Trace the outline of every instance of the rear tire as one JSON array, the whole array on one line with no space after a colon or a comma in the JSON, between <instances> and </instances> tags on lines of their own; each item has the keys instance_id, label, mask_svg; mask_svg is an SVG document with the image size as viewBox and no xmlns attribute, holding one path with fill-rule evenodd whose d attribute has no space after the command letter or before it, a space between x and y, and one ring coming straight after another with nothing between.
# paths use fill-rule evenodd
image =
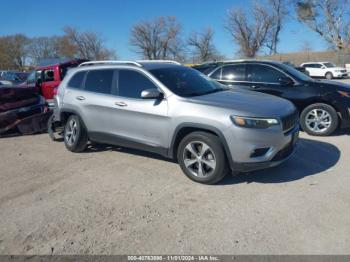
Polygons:
<instances>
[{"instance_id":1,"label":"rear tire","mask_svg":"<svg viewBox=\"0 0 350 262\"><path fill-rule=\"evenodd\" d=\"M223 147L219 138L211 133L203 132L198 132L191 133L183 138L178 147L177 158L182 170L191 180L205 184L215 184L224 178L228 171L227 159Z\"/></svg>"},{"instance_id":2,"label":"rear tire","mask_svg":"<svg viewBox=\"0 0 350 262\"><path fill-rule=\"evenodd\" d=\"M86 147L88 142L88 138L87 133L79 117L75 115L71 115L68 119L65 125L64 132L64 142L67 149L72 152L80 152L84 151Z\"/></svg>"},{"instance_id":3,"label":"rear tire","mask_svg":"<svg viewBox=\"0 0 350 262\"><path fill-rule=\"evenodd\" d=\"M318 104L313 104L304 109L301 114L300 119L300 124L303 130L310 135L317 136L327 136L331 134L338 128L339 120L338 115L336 111L332 106L326 104L320 103L316 103Z\"/></svg>"},{"instance_id":4,"label":"rear tire","mask_svg":"<svg viewBox=\"0 0 350 262\"><path fill-rule=\"evenodd\" d=\"M333 74L331 72L327 72L325 76L326 78L326 79L330 80L333 79Z\"/></svg>"},{"instance_id":5,"label":"rear tire","mask_svg":"<svg viewBox=\"0 0 350 262\"><path fill-rule=\"evenodd\" d=\"M62 141L63 130L64 126L63 128L60 124L60 122L55 121L54 116L54 114L52 114L48 120L47 127L48 132L49 136L50 137L52 141Z\"/></svg>"}]
</instances>

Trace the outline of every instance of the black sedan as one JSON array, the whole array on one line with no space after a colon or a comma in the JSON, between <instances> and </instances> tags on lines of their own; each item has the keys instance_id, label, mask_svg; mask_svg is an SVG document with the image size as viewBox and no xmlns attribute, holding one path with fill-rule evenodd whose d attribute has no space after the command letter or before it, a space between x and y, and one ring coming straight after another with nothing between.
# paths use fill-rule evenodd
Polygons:
<instances>
[{"instance_id":1,"label":"black sedan","mask_svg":"<svg viewBox=\"0 0 350 262\"><path fill-rule=\"evenodd\" d=\"M300 113L300 124L303 130L311 135L322 136L326 136L331 134L339 127L350 127L350 85L343 84L338 82L314 80L290 66L282 63L271 61L241 60L236 61L213 63L197 67L193 67L221 83L234 88L256 91L278 96L289 100L294 103Z\"/></svg>"}]
</instances>

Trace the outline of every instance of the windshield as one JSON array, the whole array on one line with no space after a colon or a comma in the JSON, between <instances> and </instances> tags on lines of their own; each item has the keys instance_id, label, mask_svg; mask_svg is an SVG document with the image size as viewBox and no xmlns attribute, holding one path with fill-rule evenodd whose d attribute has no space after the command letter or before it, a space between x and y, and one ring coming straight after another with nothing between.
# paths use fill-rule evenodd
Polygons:
<instances>
[{"instance_id":1,"label":"windshield","mask_svg":"<svg viewBox=\"0 0 350 262\"><path fill-rule=\"evenodd\" d=\"M328 68L330 68L337 67L333 64L328 62L327 63L323 63L325 67L326 66Z\"/></svg>"},{"instance_id":2,"label":"windshield","mask_svg":"<svg viewBox=\"0 0 350 262\"><path fill-rule=\"evenodd\" d=\"M293 67L285 64L280 63L282 64L278 65L287 73L294 77L298 80L305 81L314 81L314 80L305 74L299 71Z\"/></svg>"},{"instance_id":3,"label":"windshield","mask_svg":"<svg viewBox=\"0 0 350 262\"><path fill-rule=\"evenodd\" d=\"M229 89L214 80L213 80L201 73L193 69L187 68L177 68L163 68L150 70L151 73L170 90L177 95L185 97L205 95L206 94L227 90Z\"/></svg>"}]
</instances>

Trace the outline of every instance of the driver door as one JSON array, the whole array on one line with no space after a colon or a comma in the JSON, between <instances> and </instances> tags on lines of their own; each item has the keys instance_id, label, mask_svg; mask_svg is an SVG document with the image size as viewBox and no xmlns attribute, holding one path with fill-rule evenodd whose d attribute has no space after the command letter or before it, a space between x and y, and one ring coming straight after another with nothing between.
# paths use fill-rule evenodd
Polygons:
<instances>
[{"instance_id":1,"label":"driver door","mask_svg":"<svg viewBox=\"0 0 350 262\"><path fill-rule=\"evenodd\" d=\"M168 141L169 128L170 120L168 116L168 104L167 99L163 97L150 99L145 99L141 97L142 90L151 89L159 89L151 79L142 72L131 69L119 69L117 76L117 94L114 98L115 115L113 117L113 128L117 135L133 143L141 144L148 147L148 150L158 151L158 149L163 150Z\"/></svg>"}]
</instances>

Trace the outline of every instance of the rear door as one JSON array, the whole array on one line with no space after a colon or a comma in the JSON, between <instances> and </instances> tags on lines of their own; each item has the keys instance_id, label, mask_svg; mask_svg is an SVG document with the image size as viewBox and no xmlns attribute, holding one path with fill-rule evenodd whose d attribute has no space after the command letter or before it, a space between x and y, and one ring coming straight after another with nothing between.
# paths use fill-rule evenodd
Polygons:
<instances>
[{"instance_id":1,"label":"rear door","mask_svg":"<svg viewBox=\"0 0 350 262\"><path fill-rule=\"evenodd\" d=\"M116 71L112 69L94 69L86 72L85 80L83 85L83 89L74 92L69 96L73 99L72 103L77 105L80 114L89 132L93 139L98 140L101 136L114 133L115 131L113 127L116 120L116 115L115 96L116 92L115 77Z\"/></svg>"}]
</instances>

